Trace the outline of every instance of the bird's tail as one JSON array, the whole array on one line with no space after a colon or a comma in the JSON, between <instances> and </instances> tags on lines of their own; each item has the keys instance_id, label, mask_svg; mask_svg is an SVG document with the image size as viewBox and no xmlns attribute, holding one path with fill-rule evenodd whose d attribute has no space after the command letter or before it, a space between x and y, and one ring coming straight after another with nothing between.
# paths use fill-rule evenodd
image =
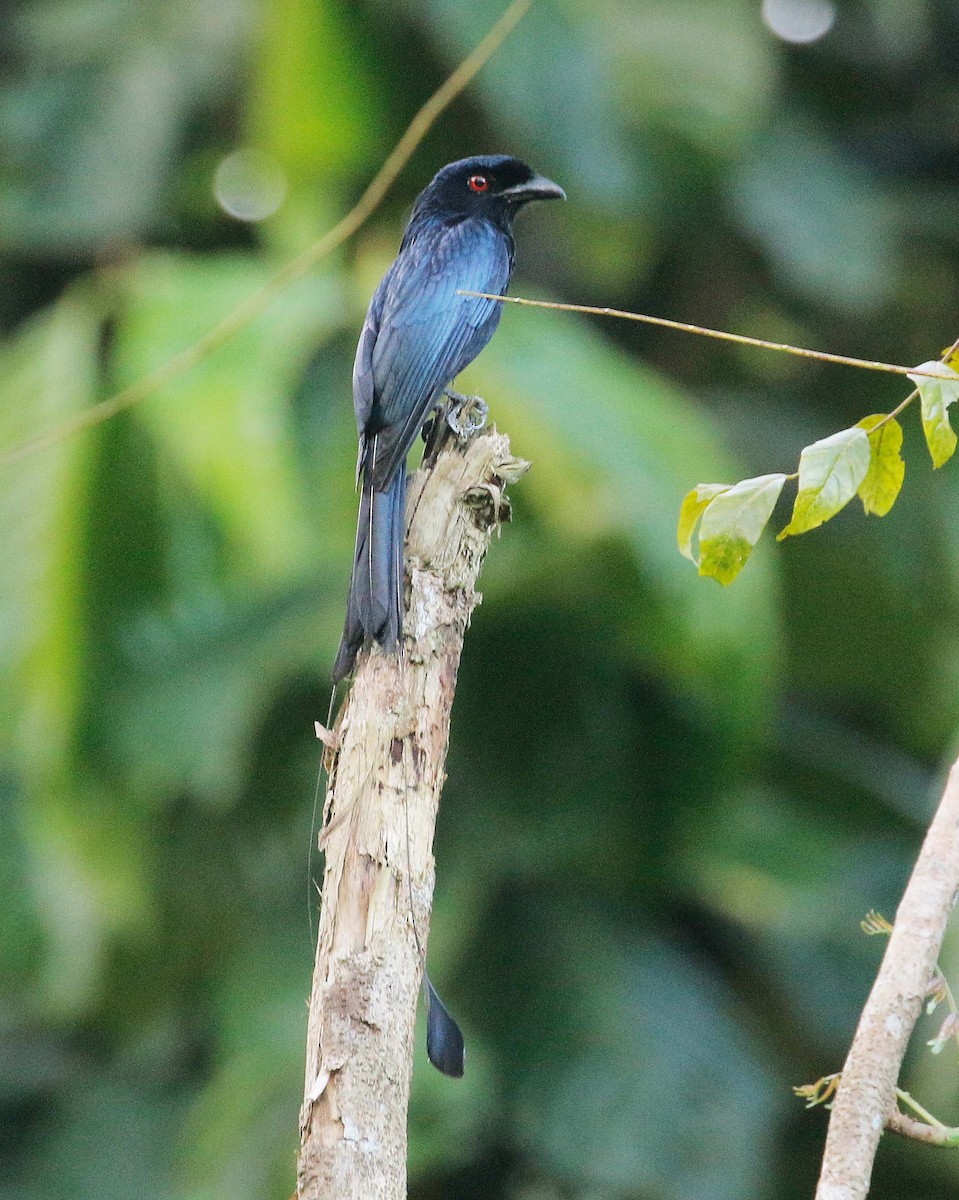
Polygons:
<instances>
[{"instance_id":1,"label":"bird's tail","mask_svg":"<svg viewBox=\"0 0 959 1200\"><path fill-rule=\"evenodd\" d=\"M367 448L362 467L363 480L355 546L354 564L348 599L344 630L333 670L334 683L351 673L357 654L368 637L374 639L388 650L395 649L402 632L403 546L405 529L406 471L405 462L400 462L387 488L382 491L373 488L376 441L374 436Z\"/></svg>"}]
</instances>

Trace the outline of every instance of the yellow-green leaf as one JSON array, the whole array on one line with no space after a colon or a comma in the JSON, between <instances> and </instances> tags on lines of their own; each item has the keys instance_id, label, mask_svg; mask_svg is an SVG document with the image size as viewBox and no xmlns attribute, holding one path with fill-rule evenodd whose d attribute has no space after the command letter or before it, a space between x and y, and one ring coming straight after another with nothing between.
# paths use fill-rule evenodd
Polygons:
<instances>
[{"instance_id":1,"label":"yellow-green leaf","mask_svg":"<svg viewBox=\"0 0 959 1200\"><path fill-rule=\"evenodd\" d=\"M697 561L692 548L692 541L696 526L705 509L716 496L729 489L731 485L721 484L700 484L687 494L682 503L678 520L677 539L680 552L691 561Z\"/></svg>"},{"instance_id":2,"label":"yellow-green leaf","mask_svg":"<svg viewBox=\"0 0 959 1200\"><path fill-rule=\"evenodd\" d=\"M905 464L900 454L903 440L902 428L896 420L883 414L875 414L862 419L857 426L867 432L870 448L870 464L866 475L857 491L867 514L886 515L893 505L900 491L904 477ZM874 427L884 421L879 429Z\"/></svg>"},{"instance_id":3,"label":"yellow-green leaf","mask_svg":"<svg viewBox=\"0 0 959 1200\"><path fill-rule=\"evenodd\" d=\"M730 583L739 573L769 520L786 478L786 474L776 473L744 480L721 492L709 501L702 516L699 540L700 555L699 574L714 578L725 585Z\"/></svg>"},{"instance_id":4,"label":"yellow-green leaf","mask_svg":"<svg viewBox=\"0 0 959 1200\"><path fill-rule=\"evenodd\" d=\"M778 540L816 528L841 510L855 494L868 473L871 456L869 439L864 429L853 426L803 448L799 465L799 487L790 522L778 535Z\"/></svg>"},{"instance_id":5,"label":"yellow-green leaf","mask_svg":"<svg viewBox=\"0 0 959 1200\"><path fill-rule=\"evenodd\" d=\"M917 374L909 374L910 380L917 386L920 396L923 429L934 467L939 468L954 454L958 439L950 424L947 410L959 397L959 374L950 367L939 361L934 360L922 364L915 369Z\"/></svg>"}]
</instances>

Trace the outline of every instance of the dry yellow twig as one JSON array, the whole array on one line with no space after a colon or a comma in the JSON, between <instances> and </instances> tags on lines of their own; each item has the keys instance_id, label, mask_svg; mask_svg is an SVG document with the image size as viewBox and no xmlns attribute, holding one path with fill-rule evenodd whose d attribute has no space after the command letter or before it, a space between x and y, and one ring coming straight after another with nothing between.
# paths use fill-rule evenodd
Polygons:
<instances>
[{"instance_id":1,"label":"dry yellow twig","mask_svg":"<svg viewBox=\"0 0 959 1200\"><path fill-rule=\"evenodd\" d=\"M500 301L517 305L611 317L649 324L712 338L836 364L901 375L925 374L911 367L871 360L867 360L804 348L714 329L660 317L612 308L534 300L526 298L488 294L463 290L459 294Z\"/></svg>"}]
</instances>

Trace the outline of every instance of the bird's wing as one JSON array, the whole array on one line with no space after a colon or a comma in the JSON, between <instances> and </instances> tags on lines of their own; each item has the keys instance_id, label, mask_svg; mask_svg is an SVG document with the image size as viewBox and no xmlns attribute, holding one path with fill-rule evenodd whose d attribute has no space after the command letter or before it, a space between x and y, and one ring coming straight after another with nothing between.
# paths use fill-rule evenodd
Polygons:
<instances>
[{"instance_id":1,"label":"bird's wing","mask_svg":"<svg viewBox=\"0 0 959 1200\"><path fill-rule=\"evenodd\" d=\"M383 282L383 295L369 356L372 384L372 397L365 430L378 436L374 487L386 488L400 461L404 460L440 391L482 350L496 328L502 307L498 302L457 295L459 289L499 294L505 290L511 269L510 243L499 231L485 223L467 221L439 231L436 237L408 245Z\"/></svg>"},{"instance_id":2,"label":"bird's wing","mask_svg":"<svg viewBox=\"0 0 959 1200\"><path fill-rule=\"evenodd\" d=\"M384 298L389 288L391 276L395 267L395 262L377 289L370 303L358 343L354 362L353 375L354 410L362 448L365 432L369 423L374 403L374 382L372 356L379 330Z\"/></svg>"}]
</instances>

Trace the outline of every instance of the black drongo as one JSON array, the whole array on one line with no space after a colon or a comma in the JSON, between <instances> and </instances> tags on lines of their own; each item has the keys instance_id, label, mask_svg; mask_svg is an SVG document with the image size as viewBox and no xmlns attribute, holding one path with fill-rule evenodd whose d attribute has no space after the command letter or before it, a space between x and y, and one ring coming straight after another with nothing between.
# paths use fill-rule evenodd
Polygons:
<instances>
[{"instance_id":1,"label":"black drongo","mask_svg":"<svg viewBox=\"0 0 959 1200\"><path fill-rule=\"evenodd\" d=\"M461 290L504 295L511 275L514 253L512 226L516 211L531 200L565 197L561 188L513 157L498 155L466 158L443 167L417 199L397 257L373 295L357 348L353 377L354 404L359 436L357 476L363 484L344 632L332 675L337 681L349 674L364 640L372 638L389 650L396 646L403 630L403 544L405 528L406 459L419 431L453 379L486 345L500 320L501 303L456 294Z\"/></svg>"}]
</instances>

